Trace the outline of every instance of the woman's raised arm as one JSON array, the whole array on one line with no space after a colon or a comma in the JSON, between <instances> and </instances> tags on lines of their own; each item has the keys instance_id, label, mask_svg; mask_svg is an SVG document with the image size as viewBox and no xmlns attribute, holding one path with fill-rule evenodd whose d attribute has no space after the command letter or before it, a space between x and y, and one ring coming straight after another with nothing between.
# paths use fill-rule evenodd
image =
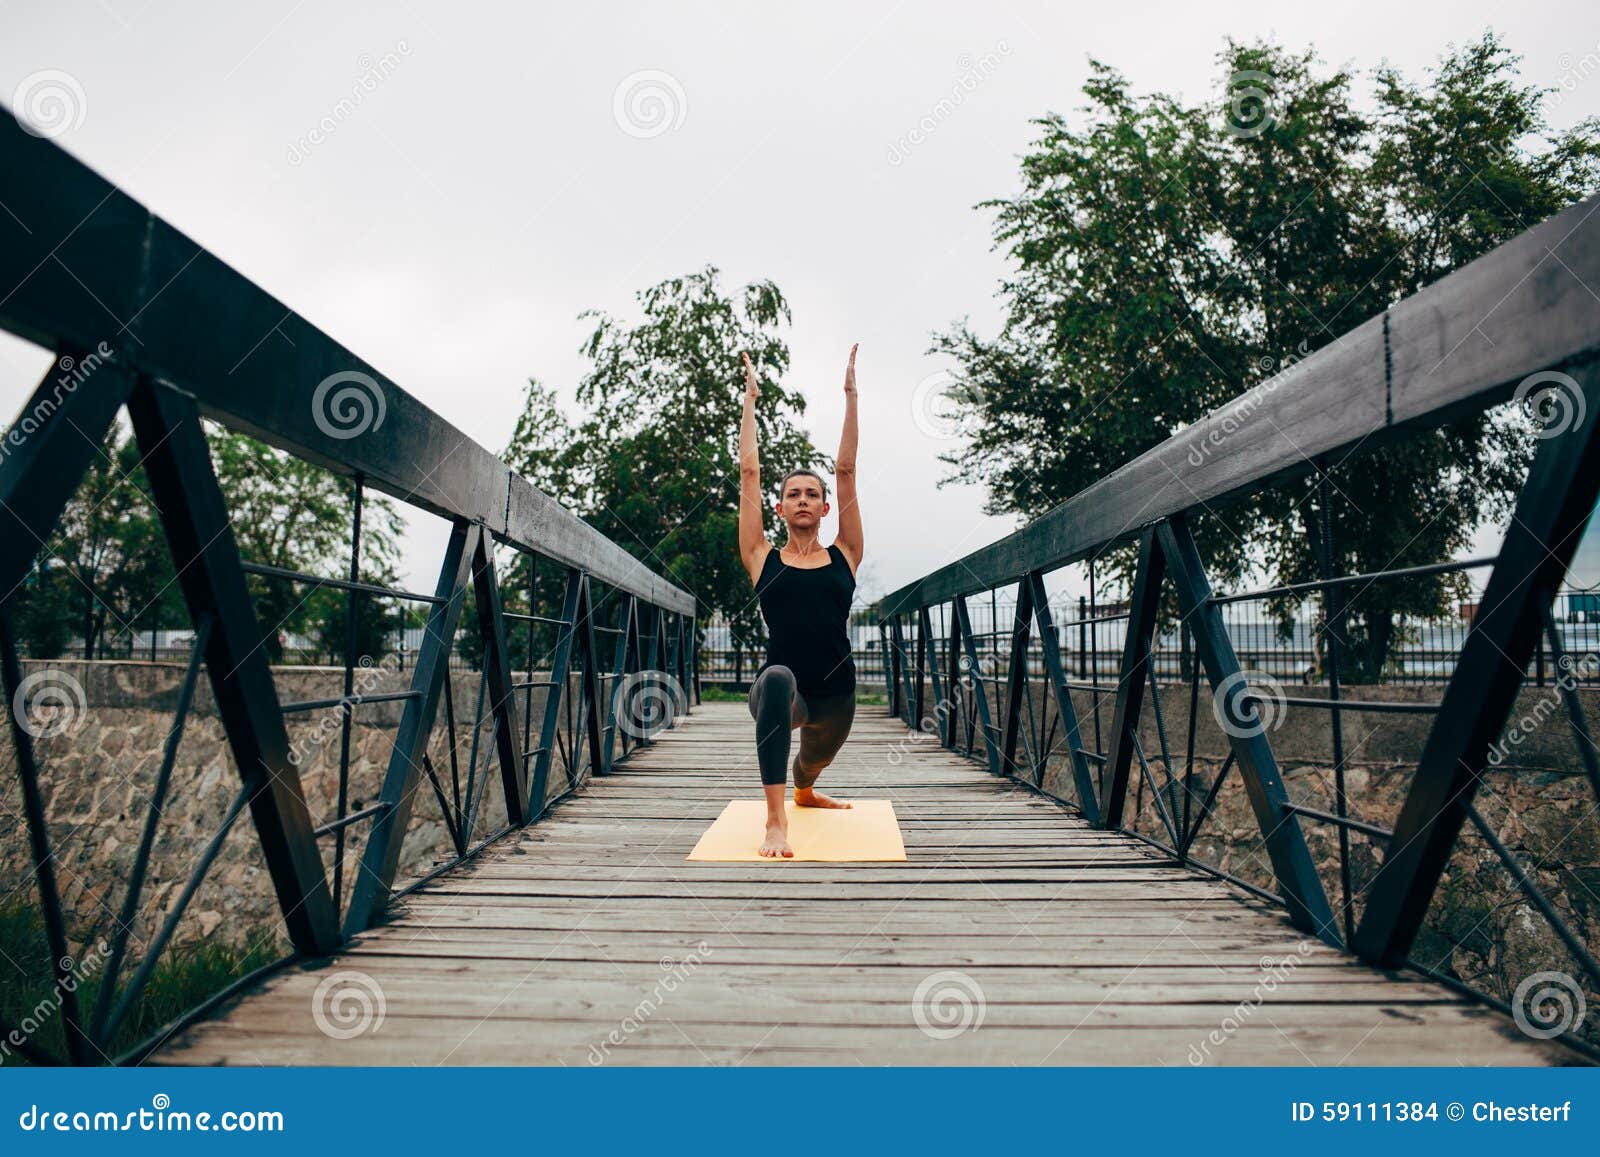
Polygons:
<instances>
[{"instance_id":1,"label":"woman's raised arm","mask_svg":"<svg viewBox=\"0 0 1600 1157\"><path fill-rule=\"evenodd\" d=\"M857 571L864 552L863 532L856 486L856 468L858 429L855 365L858 343L851 348L844 384L846 406L843 429L835 466L837 497L839 504L839 527L835 542L849 559L853 573Z\"/></svg>"},{"instance_id":2,"label":"woman's raised arm","mask_svg":"<svg viewBox=\"0 0 1600 1157\"><path fill-rule=\"evenodd\" d=\"M759 395L756 371L747 353L742 353L746 379L739 447L740 489L738 526L740 555L754 583L758 581L769 544L764 533L763 510L755 403Z\"/></svg>"}]
</instances>

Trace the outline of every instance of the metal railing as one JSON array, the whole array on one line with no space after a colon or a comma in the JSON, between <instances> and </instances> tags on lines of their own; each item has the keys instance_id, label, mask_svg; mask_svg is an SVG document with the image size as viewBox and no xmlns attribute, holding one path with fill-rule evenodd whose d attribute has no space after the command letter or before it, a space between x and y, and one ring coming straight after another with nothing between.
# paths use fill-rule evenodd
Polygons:
<instances>
[{"instance_id":1,"label":"metal railing","mask_svg":"<svg viewBox=\"0 0 1600 1157\"><path fill-rule=\"evenodd\" d=\"M79 1008L70 976L69 929L57 880L33 734L18 709L10 719L37 892L65 1020L66 1057L23 1046L35 1062L91 1063L101 1057L134 1006L234 823L248 810L295 956L326 956L377 920L396 893L397 866L418 793L437 800L454 852L439 872L547 813L556 756L569 793L687 710L693 684L696 599L659 577L373 368L50 142L29 134L6 114L0 126L0 327L55 352L75 373L63 379L52 367L0 445L0 592L17 589L121 411L127 411L195 634L95 1007ZM348 571L337 578L256 564L241 559L209 452L202 415L355 481ZM240 780L232 803L126 983L120 983L174 765L203 666ZM250 591L250 579L344 592L346 616L342 693L335 698L280 701ZM433 592L413 592L361 581L362 495L374 490L449 521L450 538ZM428 623L404 692L357 693L354 682L357 598L394 600L425 608ZM284 717L322 708L342 712L338 802L331 815L311 815ZM351 808L348 789L351 713L378 702L403 705L380 791L367 807ZM475 632L483 656L466 787L456 762L457 714L447 670L460 631ZM24 679L9 611L0 603L0 656L8 705ZM508 824L494 833L475 830L493 756ZM507 593L497 568L496 545L526 557L529 590ZM343 904L345 834L367 824L362 860ZM449 784L426 753L442 707L451 755ZM555 572L555 591L537 589L541 566ZM488 730L480 779L478 736ZM645 718L626 718L643 699ZM332 845L332 882L323 859Z\"/></svg>"},{"instance_id":2,"label":"metal railing","mask_svg":"<svg viewBox=\"0 0 1600 1157\"><path fill-rule=\"evenodd\" d=\"M1364 324L1130 462L1029 525L884 597L876 606L890 713L1004 775L1070 804L1096 827L1121 830L1284 906L1295 927L1384 968L1408 964L1461 987L1463 980L1415 959L1411 951L1468 824L1509 875L1514 893L1545 920L1591 993L1600 992L1600 972L1586 939L1472 802L1537 655L1565 677L1575 666L1550 608L1600 493L1600 296L1599 198L1577 204ZM1530 389L1559 389L1562 424L1544 428L1503 543L1494 557L1350 576L1333 573L1329 472L1355 449L1399 439L1528 394ZM1292 799L1268 736L1262 678L1242 664L1227 606L1282 595L1282 588L1214 593L1193 536L1193 520L1239 498L1308 476L1319 580L1296 586L1322 601L1326 692L1283 695L1273 709L1323 713L1331 726L1332 803L1322 808ZM1343 650L1354 589L1481 567L1490 573L1435 702L1359 702L1342 695ZM1351 814L1345 719L1384 711L1425 714L1432 723L1392 825ZM1231 776L1242 788L1263 866L1260 883L1201 860L1196 846ZM1062 654L1060 629L1115 632L1122 644L1112 678L1070 667ZM1600 764L1574 678L1557 678L1575 742L1577 774L1600 804ZM1045 597L1044 574L1086 560L1092 593L1074 621L1058 622ZM1125 600L1108 610L1094 583L1094 560L1114 546L1137 544L1137 571ZM1164 688L1154 674L1178 659L1156 628L1164 594L1176 597L1182 650L1193 657L1186 682ZM1228 753L1214 773L1196 754L1194 733L1203 673ZM1305 829L1314 823L1337 832L1336 880L1324 881ZM1161 701L1176 689L1188 700L1187 751L1169 733ZM1010 616L975 630L973 607L1010 588ZM1154 724L1156 750L1146 751L1140 721ZM1352 865L1370 862L1377 867L1358 881ZM1504 1008L1504 994L1477 993ZM1371 842L1357 857L1351 839Z\"/></svg>"},{"instance_id":3,"label":"metal railing","mask_svg":"<svg viewBox=\"0 0 1600 1157\"><path fill-rule=\"evenodd\" d=\"M1288 635L1281 634L1278 620L1259 614L1237 595L1217 599L1241 666L1287 682L1314 683L1326 662L1321 644L1326 632L1320 616L1299 611L1290 622ZM1097 607L1092 617L1088 595L1051 597L1050 611L1064 668L1081 681L1118 673L1123 651L1122 627L1127 615L1121 603ZM1392 646L1374 683L1388 685L1441 685L1449 681L1470 627L1470 614L1481 591L1452 618L1406 620L1403 638ZM733 647L731 627L723 616L714 615L702 621L701 682L746 687L764 657L764 636L742 647ZM1558 593L1551 608L1562 653L1600 653L1600 592L1574 589ZM1152 643L1152 670L1164 678L1188 679L1194 668L1187 632L1169 626ZM1008 632L994 627L1011 621L1016 592L991 590L986 600L968 606L981 640L1008 639ZM876 626L850 628L858 677L862 684L883 685L885 672ZM1539 640L1528 677L1535 688L1552 684L1562 673L1557 664L1558 651L1548 640ZM1600 668L1568 671L1567 678L1580 685L1600 684ZM1045 677L1042 656L1035 647L1028 656L1030 678Z\"/></svg>"}]
</instances>

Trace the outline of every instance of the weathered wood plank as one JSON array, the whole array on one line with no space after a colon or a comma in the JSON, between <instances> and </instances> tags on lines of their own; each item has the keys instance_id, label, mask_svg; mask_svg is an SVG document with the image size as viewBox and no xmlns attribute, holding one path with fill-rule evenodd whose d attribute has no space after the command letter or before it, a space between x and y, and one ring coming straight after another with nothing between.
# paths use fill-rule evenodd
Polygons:
<instances>
[{"instance_id":1,"label":"weathered wood plank","mask_svg":"<svg viewBox=\"0 0 1600 1157\"><path fill-rule=\"evenodd\" d=\"M1530 1041L1476 1002L1411 974L1381 973L1295 931L1280 909L1169 860L1127 837L1091 829L1061 806L993 779L974 763L915 749L894 772L919 787L883 787L883 752L851 748L825 775L836 794L894 798L910 857L903 864L687 864L682 857L728 800L755 794L754 766L729 776L685 771L703 758L713 769L743 757L753 729L742 704L702 704L687 721L532 828L403 899L387 924L362 934L330 968L292 968L162 1052L155 1063L314 1064L850 1064L1251 1064L1570 1063L1570 1049ZM341 973L383 995L385 1018L377 1031L333 1041L318 1026L319 988ZM919 1029L913 1004L931 985L983 1012L982 1025L946 1040ZM863 711L856 727L867 738L893 729L893 722ZM718 739L684 761L689 737L702 727ZM1226 1024L1237 1025L1203 1055L1190 1055ZM950 765L929 775L933 757Z\"/></svg>"}]
</instances>

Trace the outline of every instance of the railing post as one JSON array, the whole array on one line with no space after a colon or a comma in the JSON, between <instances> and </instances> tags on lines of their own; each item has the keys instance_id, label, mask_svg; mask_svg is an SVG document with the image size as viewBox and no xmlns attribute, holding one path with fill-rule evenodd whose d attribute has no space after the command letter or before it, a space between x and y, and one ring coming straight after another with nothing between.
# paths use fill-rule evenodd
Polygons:
<instances>
[{"instance_id":1,"label":"railing post","mask_svg":"<svg viewBox=\"0 0 1600 1157\"><path fill-rule=\"evenodd\" d=\"M620 600L620 625L614 646L609 678L605 694L603 736L604 770L608 772L614 763L617 734L616 713L619 690L628 672L629 643L636 630L637 600L631 595ZM628 735L624 733L621 740L622 754L626 755L628 748Z\"/></svg>"},{"instance_id":2,"label":"railing post","mask_svg":"<svg viewBox=\"0 0 1600 1157\"><path fill-rule=\"evenodd\" d=\"M591 775L606 774L610 769L602 743L602 698L605 694L599 675L599 658L594 636L593 623L592 588L586 573L581 582L580 617L578 624L578 641L583 662L580 689L580 702L587 700L587 709L583 714L590 751ZM573 753L576 766L576 741Z\"/></svg>"},{"instance_id":3,"label":"railing post","mask_svg":"<svg viewBox=\"0 0 1600 1157\"><path fill-rule=\"evenodd\" d=\"M1149 670L1149 653L1154 634L1161 587L1166 565L1163 551L1154 529L1145 531L1141 537L1136 576L1131 596L1107 762L1106 788L1102 803L1102 827L1114 829L1122 827L1136 733L1140 720Z\"/></svg>"},{"instance_id":4,"label":"railing post","mask_svg":"<svg viewBox=\"0 0 1600 1157\"><path fill-rule=\"evenodd\" d=\"M142 379L127 401L143 464L171 551L173 565L193 622L209 614L213 625L206 644L206 669L236 766L249 795L251 813L291 941L302 955L324 955L340 944L339 922L297 769L291 761L288 736L234 535L194 401L187 395Z\"/></svg>"},{"instance_id":5,"label":"railing post","mask_svg":"<svg viewBox=\"0 0 1600 1157\"><path fill-rule=\"evenodd\" d=\"M645 678L644 683L647 695L658 685L665 670L665 612L658 606L649 603L649 619L651 626L648 660L645 665ZM645 743L654 743L655 730L646 724ZM670 726L670 713L666 725Z\"/></svg>"},{"instance_id":6,"label":"railing post","mask_svg":"<svg viewBox=\"0 0 1600 1157\"><path fill-rule=\"evenodd\" d=\"M406 700L379 798L386 810L376 815L344 923L346 936L352 936L370 926L388 902L408 826L412 804L442 690L450 675L449 663L481 528L458 518L454 523L436 587L437 602L431 604L422 642L413 661L412 696Z\"/></svg>"},{"instance_id":7,"label":"railing post","mask_svg":"<svg viewBox=\"0 0 1600 1157\"><path fill-rule=\"evenodd\" d=\"M889 631L889 622L881 618L878 625L880 646L888 712L891 716L896 714L896 680Z\"/></svg>"},{"instance_id":8,"label":"railing post","mask_svg":"<svg viewBox=\"0 0 1600 1157\"><path fill-rule=\"evenodd\" d=\"M688 666L689 644L685 633L691 627L683 614L674 612L671 617L673 625L671 656L671 665L672 677L678 688L685 696L685 712L692 711L692 696Z\"/></svg>"},{"instance_id":9,"label":"railing post","mask_svg":"<svg viewBox=\"0 0 1600 1157\"><path fill-rule=\"evenodd\" d=\"M947 644L947 683L951 707L946 713L946 719L941 722L941 739L944 746L953 750L957 741L963 706L960 694L961 641L960 620L952 607L950 618L950 632Z\"/></svg>"},{"instance_id":10,"label":"railing post","mask_svg":"<svg viewBox=\"0 0 1600 1157\"><path fill-rule=\"evenodd\" d=\"M908 717L910 709L909 682L909 675L906 671L906 649L899 614L895 614L890 620L890 633L895 679L895 687L892 705L894 712L908 727L912 726Z\"/></svg>"},{"instance_id":11,"label":"railing post","mask_svg":"<svg viewBox=\"0 0 1600 1157\"><path fill-rule=\"evenodd\" d=\"M1006 775L1017 775L1016 756L1020 729L1022 697L1029 693L1026 667L1033 613L1032 603L1034 592L1030 574L1025 574L1019 582L1014 610L1006 696L1002 769Z\"/></svg>"},{"instance_id":12,"label":"railing post","mask_svg":"<svg viewBox=\"0 0 1600 1157\"><path fill-rule=\"evenodd\" d=\"M41 791L32 732L26 727L23 712L15 708L7 712L21 789L22 803L47 950L51 958L51 972L61 998L62 1027L69 1059L72 1064L92 1063L92 1039L98 1029L86 1027L77 996L68 926L55 869L56 856L51 846L49 818ZM9 612L0 601L0 678L7 703L13 703L24 679ZM127 920L120 920L112 966L113 974L127 934ZM7 1034L8 1043L29 1044L21 1031Z\"/></svg>"},{"instance_id":13,"label":"railing post","mask_svg":"<svg viewBox=\"0 0 1600 1157\"><path fill-rule=\"evenodd\" d=\"M1100 807L1095 788L1095 780L1083 751L1083 744L1077 715L1066 683L1067 677L1041 574L1032 571L1028 577L1033 592L1032 598L1043 654L1045 675L1054 691L1079 799L1079 806L1086 820L1093 825L1100 826ZM1042 782L1043 768L1042 763L1038 782Z\"/></svg>"},{"instance_id":14,"label":"railing post","mask_svg":"<svg viewBox=\"0 0 1600 1157\"><path fill-rule=\"evenodd\" d=\"M1569 430L1544 436L1519 497L1500 551L1429 734L1383 862L1374 878L1353 947L1360 956L1383 967L1402 964L1426 915L1480 781L1481 773L1513 710L1533 651L1539 644L1543 613L1553 600L1600 494L1600 363L1592 362L1571 371L1582 396L1565 399L1577 413Z\"/></svg>"},{"instance_id":15,"label":"railing post","mask_svg":"<svg viewBox=\"0 0 1600 1157\"><path fill-rule=\"evenodd\" d=\"M975 700L990 773L997 776L1002 774L1001 754L992 723L986 681L983 676L982 666L970 620L970 615L963 596L957 596L954 602L960 626L961 641L964 648L968 678L972 680L975 691Z\"/></svg>"},{"instance_id":16,"label":"railing post","mask_svg":"<svg viewBox=\"0 0 1600 1157\"><path fill-rule=\"evenodd\" d=\"M502 605L493 559L493 540L487 532L478 534L472 567L475 598L498 759L500 764L508 821L512 826L522 826L532 819L525 753L519 750L519 728Z\"/></svg>"},{"instance_id":17,"label":"railing post","mask_svg":"<svg viewBox=\"0 0 1600 1157\"><path fill-rule=\"evenodd\" d=\"M1232 644L1184 516L1178 514L1158 527L1159 546L1174 584L1182 617L1190 623L1198 654L1220 707L1230 724L1225 730L1292 923L1336 947L1342 946L1334 916L1296 815L1287 810L1288 798L1274 754L1264 734L1260 709L1250 700Z\"/></svg>"},{"instance_id":18,"label":"railing post","mask_svg":"<svg viewBox=\"0 0 1600 1157\"><path fill-rule=\"evenodd\" d=\"M943 720L949 715L949 706L945 699L939 668L936 643L929 608L925 606L919 608L919 653L926 657L926 669L931 683L938 734L943 735Z\"/></svg>"},{"instance_id":19,"label":"railing post","mask_svg":"<svg viewBox=\"0 0 1600 1157\"><path fill-rule=\"evenodd\" d=\"M914 730L921 732L924 718L924 698L926 679L927 640L922 628L923 608L919 607L917 615L914 621L917 638L913 660L909 666L912 676L911 712L910 725Z\"/></svg>"},{"instance_id":20,"label":"railing post","mask_svg":"<svg viewBox=\"0 0 1600 1157\"><path fill-rule=\"evenodd\" d=\"M1088 677L1088 648L1087 637L1088 601L1086 596L1080 595L1078 599L1078 672L1080 680Z\"/></svg>"},{"instance_id":21,"label":"railing post","mask_svg":"<svg viewBox=\"0 0 1600 1157\"><path fill-rule=\"evenodd\" d=\"M551 661L551 678L547 693L541 722L539 744L535 750L529 808L530 822L541 817L546 808L550 770L552 765L562 705L568 690L573 644L580 599L581 571L569 567L563 598L561 624L558 629L555 648Z\"/></svg>"},{"instance_id":22,"label":"railing post","mask_svg":"<svg viewBox=\"0 0 1600 1157\"><path fill-rule=\"evenodd\" d=\"M692 701L694 705L702 704L701 688L699 635L700 631L698 619L692 618L688 622L688 626L690 653L690 677L692 684Z\"/></svg>"},{"instance_id":23,"label":"railing post","mask_svg":"<svg viewBox=\"0 0 1600 1157\"><path fill-rule=\"evenodd\" d=\"M646 601L641 609L640 657L638 677L634 685L634 695L648 700L658 669L659 609ZM641 745L649 746L653 739L652 729L648 718L640 716L639 721L642 734L639 738Z\"/></svg>"}]
</instances>

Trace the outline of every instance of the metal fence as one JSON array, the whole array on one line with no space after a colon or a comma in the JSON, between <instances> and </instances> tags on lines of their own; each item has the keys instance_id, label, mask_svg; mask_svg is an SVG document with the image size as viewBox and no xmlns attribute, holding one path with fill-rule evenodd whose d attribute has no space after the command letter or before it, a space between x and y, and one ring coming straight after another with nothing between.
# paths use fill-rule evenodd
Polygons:
<instances>
[{"instance_id":1,"label":"metal fence","mask_svg":"<svg viewBox=\"0 0 1600 1157\"><path fill-rule=\"evenodd\" d=\"M36 734L22 708L9 712L34 879L66 1026L64 1058L27 1043L20 1050L38 1063L98 1061L142 995L178 924L236 822L247 810L294 954L324 956L375 922L393 897L401 848L418 801L436 801L454 851L440 871L547 812L557 781L573 792L691 705L663 702L660 684L692 688L695 601L517 475L393 382L50 142L0 116L0 282L14 288L0 302L0 326L59 355L0 445L0 592L17 590L116 419L126 409L190 619L185 674L93 1008L79 1006L71 969L71 944L41 787ZM213 466L202 415L355 481L347 570L341 575L305 574L241 559ZM208 680L240 781L219 832L184 858L195 865L148 944L129 942L189 710L202 671ZM341 696L294 702L280 700L251 592L265 582L342 592L347 612ZM363 494L376 491L448 521L450 538L434 589L414 592L364 581L360 571ZM370 693L355 686L356 600L373 598L420 608L426 624L404 691ZM337 807L313 816L288 741L287 717L324 708L340 711L342 738ZM347 791L351 714L382 701L402 706L378 797L355 809ZM457 714L446 673L463 638L482 659L471 768L456 767ZM21 703L26 689L9 609L0 603L0 657L7 704ZM498 831L478 831L479 804L489 791L499 795L508 823ZM426 749L442 712L452 754L449 769L433 767ZM345 838L356 825L366 825L360 864L346 867ZM630 717L641 695L648 717ZM151 1040L122 1058L142 1058Z\"/></svg>"},{"instance_id":2,"label":"metal fence","mask_svg":"<svg viewBox=\"0 0 1600 1157\"><path fill-rule=\"evenodd\" d=\"M1277 620L1260 616L1247 602L1218 600L1240 667L1269 675L1282 682L1312 684L1325 678L1327 660L1322 619L1312 613L1295 616L1286 635ZM1125 642L1126 604L1095 605L1085 596L1050 599L1049 611L1063 668L1078 679L1115 678L1121 667ZM1447 684L1462 652L1477 599L1460 606L1456 618L1401 623L1404 640L1392 649L1378 682L1384 685ZM1559 656L1600 653L1600 592L1565 589L1552 600L1553 640L1539 639L1529 664L1528 681L1537 688L1552 685L1561 672ZM704 683L745 688L764 658L764 636L740 647L726 618L716 614L703 622L700 677ZM968 603L980 651L992 662L1005 662L1008 626L1015 616L1015 592L992 590ZM1188 680L1194 671L1187 631L1167 630L1152 636L1151 672L1165 680ZM883 650L877 626L855 622L848 628L860 685L882 687L885 676ZM1600 684L1600 667L1582 665L1566 674L1576 684ZM1029 678L1041 678L1046 674L1041 654L1028 652Z\"/></svg>"},{"instance_id":3,"label":"metal fence","mask_svg":"<svg viewBox=\"0 0 1600 1157\"><path fill-rule=\"evenodd\" d=\"M1540 847L1508 790L1481 809L1475 803L1530 672L1553 672L1573 740L1570 781L1579 796L1561 799L1571 836L1586 830L1600 801L1600 763L1573 672L1596 658L1573 653L1594 638L1589 605L1554 602L1600 492L1600 296L1600 198L1569 209L1369 321L1107 476L1028 526L892 593L876 604L891 713L1004 775L1070 804L1095 826L1123 831L1283 905L1295 927L1381 967L1411 966L1507 1008L1524 996L1418 959L1412 951L1451 871L1456 904L1488 905L1474 929L1507 909L1543 925L1571 1005L1600 1006L1600 968L1590 950L1592 905L1580 895L1551 898L1570 872L1592 873L1600 864L1560 865L1561 848ZM1534 458L1496 555L1353 575L1335 573L1333 471L1359 447L1402 441L1458 417L1549 392ZM1434 700L1348 698L1341 691L1351 600L1369 586L1470 571L1486 571L1469 629L1421 658L1443 689ZM1196 547L1194 524L1240 497L1293 482L1306 507L1321 578L1292 587L1216 593ZM1244 662L1262 658L1230 608L1288 595L1316 599L1324 642L1326 691L1290 694ZM1350 722L1400 712L1431 720L1423 748L1393 818L1355 814L1350 805ZM1312 713L1328 720L1329 801L1319 807L1289 793L1265 718L1276 711ZM1044 574L1101 556L1115 544L1137 544L1137 574L1125 602L1110 606L1092 596L1064 622L1046 598ZM1250 829L1223 847L1261 865L1256 881L1201 855L1228 782L1247 808ZM1197 757L1194 736L1203 675L1229 754L1215 769ZM1075 670L1062 640L1101 630L1120 643L1114 665L1091 643ZM1072 692L1089 695L1111 715L1102 742L1082 727ZM1482 864L1497 863L1508 898L1502 905L1476 896ZM1187 737L1165 726L1163 706L1175 691L1190 705ZM1183 639L1158 639L1158 617L1167 595L1177 602ZM1194 656L1185 686L1162 688L1174 650ZM1312 854L1332 831L1338 846L1325 861ZM1155 743L1147 751L1140 719L1155 723Z\"/></svg>"}]
</instances>

